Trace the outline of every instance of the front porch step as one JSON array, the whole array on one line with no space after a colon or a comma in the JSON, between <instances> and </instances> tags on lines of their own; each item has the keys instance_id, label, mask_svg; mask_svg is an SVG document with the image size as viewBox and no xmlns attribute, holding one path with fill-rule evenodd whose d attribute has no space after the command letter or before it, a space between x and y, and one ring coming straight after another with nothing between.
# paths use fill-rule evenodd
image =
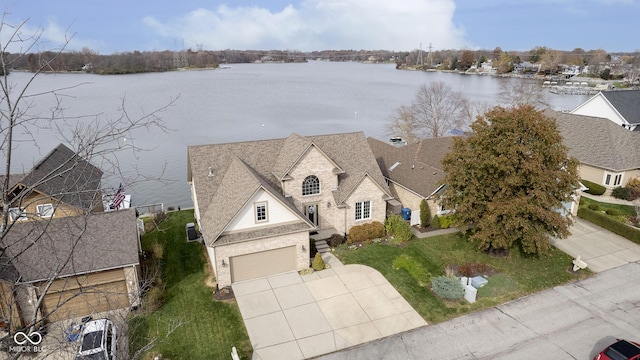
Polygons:
<instances>
[{"instance_id":1,"label":"front porch step","mask_svg":"<svg viewBox=\"0 0 640 360\"><path fill-rule=\"evenodd\" d=\"M327 240L316 240L315 242L316 250L322 254L326 253L330 251L330 249L326 241Z\"/></svg>"}]
</instances>

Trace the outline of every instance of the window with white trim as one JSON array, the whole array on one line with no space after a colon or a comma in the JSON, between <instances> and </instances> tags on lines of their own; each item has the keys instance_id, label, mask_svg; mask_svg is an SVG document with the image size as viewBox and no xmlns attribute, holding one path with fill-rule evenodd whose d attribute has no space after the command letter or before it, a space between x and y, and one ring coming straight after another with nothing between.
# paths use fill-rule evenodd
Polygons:
<instances>
[{"instance_id":1,"label":"window with white trim","mask_svg":"<svg viewBox=\"0 0 640 360\"><path fill-rule=\"evenodd\" d=\"M318 177L314 175L310 175L305 178L302 185L302 194L303 196L320 194L320 182Z\"/></svg>"},{"instance_id":2,"label":"window with white trim","mask_svg":"<svg viewBox=\"0 0 640 360\"><path fill-rule=\"evenodd\" d=\"M623 173L611 173L605 172L605 174L604 185L611 186L618 186L622 183Z\"/></svg>"},{"instance_id":3,"label":"window with white trim","mask_svg":"<svg viewBox=\"0 0 640 360\"><path fill-rule=\"evenodd\" d=\"M267 211L267 203L265 202L260 202L255 204L255 216L256 222L265 222L268 220Z\"/></svg>"},{"instance_id":4,"label":"window with white trim","mask_svg":"<svg viewBox=\"0 0 640 360\"><path fill-rule=\"evenodd\" d=\"M356 202L355 205L355 220L362 220L371 218L371 202L369 201L364 201L360 202Z\"/></svg>"},{"instance_id":5,"label":"window with white trim","mask_svg":"<svg viewBox=\"0 0 640 360\"><path fill-rule=\"evenodd\" d=\"M53 204L49 203L47 204L41 204L37 205L37 212L38 216L43 217L41 218L49 217L53 216L54 209Z\"/></svg>"},{"instance_id":6,"label":"window with white trim","mask_svg":"<svg viewBox=\"0 0 640 360\"><path fill-rule=\"evenodd\" d=\"M14 207L16 208L11 208L9 209L9 213L11 221L14 221L23 220L27 218L26 213L24 208Z\"/></svg>"}]
</instances>

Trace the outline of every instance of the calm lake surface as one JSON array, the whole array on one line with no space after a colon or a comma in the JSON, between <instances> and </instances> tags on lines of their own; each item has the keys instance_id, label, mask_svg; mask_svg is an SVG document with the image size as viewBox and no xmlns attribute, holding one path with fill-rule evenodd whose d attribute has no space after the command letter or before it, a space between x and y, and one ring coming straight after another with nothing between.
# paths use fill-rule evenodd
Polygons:
<instances>
[{"instance_id":1,"label":"calm lake surface","mask_svg":"<svg viewBox=\"0 0 640 360\"><path fill-rule=\"evenodd\" d=\"M283 64L237 64L228 69L106 76L86 74L40 74L29 89L29 95L58 89L65 116L72 121L78 116L97 116L106 121L115 117L124 100L128 114L135 118L160 108L177 98L174 104L159 115L172 131L164 132L155 129L140 131L125 140L152 150L136 154L122 155L119 160L125 179L113 178L106 180L116 186L121 181L127 185L136 172L152 178L162 177L163 181L139 181L126 188L136 206L161 202L166 206L192 207L189 188L186 182L187 145L243 141L285 137L294 132L303 135L310 135L362 131L368 136L387 140L385 127L395 108L410 103L421 85L442 80L469 99L496 106L500 81L515 81L508 78L435 72L399 71L391 64L338 63L312 61L307 63ZM44 129L32 130L39 146L28 140L18 146L13 168L13 173L28 170L33 164L64 139L60 135ZM549 102L555 110L570 110L586 100L587 96L578 96L549 94ZM33 98L28 113L44 115L57 104L54 96L46 95ZM22 85L31 75L16 72L9 75L10 82ZM30 139L29 135L22 133L21 139Z\"/></svg>"}]
</instances>

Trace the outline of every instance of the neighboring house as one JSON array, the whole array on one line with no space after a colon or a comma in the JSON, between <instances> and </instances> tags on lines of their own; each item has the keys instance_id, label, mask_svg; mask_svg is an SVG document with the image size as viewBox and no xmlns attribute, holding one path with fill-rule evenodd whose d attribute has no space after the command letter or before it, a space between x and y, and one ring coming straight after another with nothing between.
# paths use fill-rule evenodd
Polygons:
<instances>
[{"instance_id":1,"label":"neighboring house","mask_svg":"<svg viewBox=\"0 0 640 360\"><path fill-rule=\"evenodd\" d=\"M140 249L135 210L104 213L100 188L102 171L62 144L50 152L25 175L10 175L9 180L9 222L1 244L4 251L0 253L0 319L11 319L13 327L30 322L34 313L38 310L38 317L53 321L92 314L97 312L139 305L139 257ZM36 308L38 297L44 294L44 301Z\"/></svg>"},{"instance_id":2,"label":"neighboring house","mask_svg":"<svg viewBox=\"0 0 640 360\"><path fill-rule=\"evenodd\" d=\"M579 172L581 178L604 186L609 190L626 185L631 178L640 177L640 133L629 131L611 121L603 118L557 112L548 110L547 115L556 118L559 129L564 139L564 143L569 149L569 155L574 157L580 161Z\"/></svg>"},{"instance_id":3,"label":"neighboring house","mask_svg":"<svg viewBox=\"0 0 640 360\"><path fill-rule=\"evenodd\" d=\"M25 175L11 175L9 188L10 216L10 221L33 220L43 218L71 216L78 215L89 212L103 212L103 206L100 191L102 171L77 155L76 153L61 143L48 154Z\"/></svg>"},{"instance_id":4,"label":"neighboring house","mask_svg":"<svg viewBox=\"0 0 640 360\"><path fill-rule=\"evenodd\" d=\"M640 90L621 90L617 91L602 91L589 99L571 111L571 114L583 115L597 117L606 118L618 125L634 131L640 132Z\"/></svg>"},{"instance_id":5,"label":"neighboring house","mask_svg":"<svg viewBox=\"0 0 640 360\"><path fill-rule=\"evenodd\" d=\"M370 147L394 197L401 203L403 208L411 208L411 225L420 224L420 203L422 199L427 200L432 215L441 215L449 212L440 206L436 195L443 187L443 182L445 178L445 174L442 169L441 161L453 145L454 137L438 137L440 138L424 139L412 144L400 147L372 138L367 139Z\"/></svg>"},{"instance_id":6,"label":"neighboring house","mask_svg":"<svg viewBox=\"0 0 640 360\"><path fill-rule=\"evenodd\" d=\"M2 279L0 289L5 290L1 295L3 306L2 312L5 318L19 319L23 325L32 321L34 312L39 311L37 319L46 318L49 322L84 316L106 311L139 305L139 239L137 231L135 209L130 209L85 216L75 216L56 218L46 221L26 221L15 223L2 241L6 250L3 256ZM44 294L40 307L36 308L37 300Z\"/></svg>"},{"instance_id":7,"label":"neighboring house","mask_svg":"<svg viewBox=\"0 0 640 360\"><path fill-rule=\"evenodd\" d=\"M386 214L386 201L392 199L379 168L362 132L315 136L301 136L296 134L280 139L194 146L188 147L188 181L191 187L196 217L219 288L238 281L293 270L301 270L309 267L309 231L328 229L340 234L347 233L352 226L374 221L384 222Z\"/></svg>"}]
</instances>

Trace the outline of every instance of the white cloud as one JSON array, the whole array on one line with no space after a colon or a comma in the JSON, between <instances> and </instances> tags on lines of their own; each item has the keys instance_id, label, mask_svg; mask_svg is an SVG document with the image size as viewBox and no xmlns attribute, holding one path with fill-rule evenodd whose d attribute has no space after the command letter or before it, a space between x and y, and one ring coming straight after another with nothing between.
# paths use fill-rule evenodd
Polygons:
<instances>
[{"instance_id":1,"label":"white cloud","mask_svg":"<svg viewBox=\"0 0 640 360\"><path fill-rule=\"evenodd\" d=\"M455 6L454 0L394 0L306 0L296 6L290 5L276 12L260 7L235 7L223 5L213 9L199 9L163 22L149 15L142 21L159 36L169 39L183 39L187 48L200 44L209 49L290 49L303 51L329 49L372 49L409 50L417 48L421 42L425 47L431 42L435 48L460 48L467 45L464 40L464 31L452 23Z\"/></svg>"}]
</instances>

